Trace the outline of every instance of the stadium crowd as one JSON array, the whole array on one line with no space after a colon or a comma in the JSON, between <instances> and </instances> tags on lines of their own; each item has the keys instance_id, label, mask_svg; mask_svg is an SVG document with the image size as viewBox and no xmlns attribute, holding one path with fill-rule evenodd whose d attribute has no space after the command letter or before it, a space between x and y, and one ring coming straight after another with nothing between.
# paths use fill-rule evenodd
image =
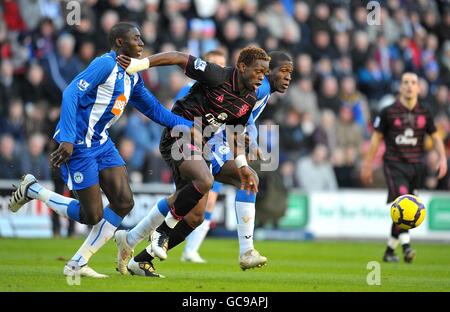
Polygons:
<instances>
[{"instance_id":1,"label":"stadium crowd","mask_svg":"<svg viewBox=\"0 0 450 312\"><path fill-rule=\"evenodd\" d=\"M81 17L73 27L67 23L70 12L66 5L69 1L45 0L2 0L0 4L0 142L0 179L17 179L26 171L43 180L52 179L47 157L52 148L51 137L59 115L62 92L71 80L94 58L109 50L107 33L119 21L132 21L139 25L145 42L147 55L163 51L178 50L200 55L210 50L220 49L226 52L229 64L233 64L239 48L255 43L268 51L283 50L292 54L295 64L295 72L287 95L274 94L259 120L260 124L279 125L279 131L272 134L272 147L280 149L280 166L276 173L287 189L297 187L306 190L331 190L344 187L362 187L358 173L361 160L368 146L373 120L379 110L394 101L401 73L407 70L419 73L421 87L420 102L431 110L450 154L450 106L450 3L443 0L381 0L380 25L368 25L366 1L338 0L322 1L220 0L81 0ZM161 127L131 108L111 130L111 136L118 145L134 182L170 182L170 173L158 151ZM173 66L152 69L143 73L146 85L165 106L170 107L177 92L188 82L183 73ZM424 160L428 172L423 188L450 190L449 176L439 181L436 177L437 155L428 145L430 151ZM381 149L375 169L376 187L384 187Z\"/></svg>"}]
</instances>

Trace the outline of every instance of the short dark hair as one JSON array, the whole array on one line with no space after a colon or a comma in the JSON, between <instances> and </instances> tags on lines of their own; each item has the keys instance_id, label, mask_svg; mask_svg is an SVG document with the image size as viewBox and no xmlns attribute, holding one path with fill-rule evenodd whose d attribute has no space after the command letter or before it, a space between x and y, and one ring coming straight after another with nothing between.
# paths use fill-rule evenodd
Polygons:
<instances>
[{"instance_id":1,"label":"short dark hair","mask_svg":"<svg viewBox=\"0 0 450 312\"><path fill-rule=\"evenodd\" d=\"M269 69L273 69L279 66L280 66L281 63L285 61L293 62L291 57L288 53L280 51L273 51L269 53L270 59Z\"/></svg>"},{"instance_id":2,"label":"short dark hair","mask_svg":"<svg viewBox=\"0 0 450 312\"><path fill-rule=\"evenodd\" d=\"M138 28L138 26L132 23L128 22L119 22L111 28L109 35L109 41L111 48L115 47L116 45L116 38L120 38L124 39L128 32L133 28Z\"/></svg>"},{"instance_id":3,"label":"short dark hair","mask_svg":"<svg viewBox=\"0 0 450 312\"><path fill-rule=\"evenodd\" d=\"M244 48L240 51L237 63L241 63L241 62L248 66L250 66L255 60L259 60L270 61L270 58L266 52L262 49L258 47L254 46L249 46L245 48Z\"/></svg>"}]
</instances>

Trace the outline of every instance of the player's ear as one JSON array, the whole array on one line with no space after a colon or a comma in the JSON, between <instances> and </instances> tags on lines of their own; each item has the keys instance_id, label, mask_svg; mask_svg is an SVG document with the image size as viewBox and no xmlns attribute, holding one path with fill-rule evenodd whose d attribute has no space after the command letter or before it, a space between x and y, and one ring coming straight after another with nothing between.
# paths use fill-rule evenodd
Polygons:
<instances>
[{"instance_id":1,"label":"player's ear","mask_svg":"<svg viewBox=\"0 0 450 312\"><path fill-rule=\"evenodd\" d=\"M121 47L123 46L123 42L124 42L123 38L116 38L115 43L117 47Z\"/></svg>"}]
</instances>

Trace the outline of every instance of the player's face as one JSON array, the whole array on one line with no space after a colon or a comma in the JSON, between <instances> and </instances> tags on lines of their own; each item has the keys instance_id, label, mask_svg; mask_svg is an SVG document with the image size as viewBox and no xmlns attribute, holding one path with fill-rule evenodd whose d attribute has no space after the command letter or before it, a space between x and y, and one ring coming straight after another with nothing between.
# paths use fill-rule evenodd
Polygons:
<instances>
[{"instance_id":1,"label":"player's face","mask_svg":"<svg viewBox=\"0 0 450 312\"><path fill-rule=\"evenodd\" d=\"M271 70L269 74L269 80L271 84L271 88L273 88L276 92L285 93L289 86L291 80L293 69L293 63L290 61L282 61L280 65Z\"/></svg>"},{"instance_id":2,"label":"player's face","mask_svg":"<svg viewBox=\"0 0 450 312\"><path fill-rule=\"evenodd\" d=\"M222 67L225 67L226 65L226 60L224 56L218 55L212 54L214 55L211 55L207 58L205 58L206 61L212 63L216 64Z\"/></svg>"},{"instance_id":3,"label":"player's face","mask_svg":"<svg viewBox=\"0 0 450 312\"><path fill-rule=\"evenodd\" d=\"M400 88L400 96L408 100L412 99L417 98L417 97L419 93L419 84L417 75L411 73L407 73L402 76Z\"/></svg>"},{"instance_id":4,"label":"player's face","mask_svg":"<svg viewBox=\"0 0 450 312\"><path fill-rule=\"evenodd\" d=\"M133 58L140 58L142 55L144 44L141 38L141 36L140 31L136 28L131 28L124 39L122 47L122 53Z\"/></svg>"},{"instance_id":5,"label":"player's face","mask_svg":"<svg viewBox=\"0 0 450 312\"><path fill-rule=\"evenodd\" d=\"M242 80L244 84L247 89L256 91L259 86L261 85L264 78L269 68L269 61L261 60L255 60L249 67L242 63L241 62L240 67L240 71L242 75Z\"/></svg>"}]
</instances>

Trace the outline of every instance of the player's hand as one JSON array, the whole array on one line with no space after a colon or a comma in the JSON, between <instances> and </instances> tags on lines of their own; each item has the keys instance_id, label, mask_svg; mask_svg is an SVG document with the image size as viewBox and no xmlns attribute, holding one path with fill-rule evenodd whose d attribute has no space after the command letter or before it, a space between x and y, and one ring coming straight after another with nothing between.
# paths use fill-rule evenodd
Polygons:
<instances>
[{"instance_id":1,"label":"player's hand","mask_svg":"<svg viewBox=\"0 0 450 312\"><path fill-rule=\"evenodd\" d=\"M447 160L444 158L439 161L438 170L438 179L441 179L446 175L447 171Z\"/></svg>"},{"instance_id":2,"label":"player's hand","mask_svg":"<svg viewBox=\"0 0 450 312\"><path fill-rule=\"evenodd\" d=\"M372 183L373 183L372 167L370 163L363 163L363 167L362 165L360 176L362 181L364 185L368 185Z\"/></svg>"},{"instance_id":3,"label":"player's hand","mask_svg":"<svg viewBox=\"0 0 450 312\"><path fill-rule=\"evenodd\" d=\"M257 181L255 176L253 172L250 170L248 166L244 166L238 169L238 170L241 180L241 190L247 190L247 195L251 192L255 193L255 195L258 191Z\"/></svg>"},{"instance_id":4,"label":"player's hand","mask_svg":"<svg viewBox=\"0 0 450 312\"><path fill-rule=\"evenodd\" d=\"M128 74L132 75L136 73L137 72L145 70L149 68L150 67L150 63L148 58L139 59L135 58L130 58L129 56L123 55L119 55L116 59L120 66L124 68Z\"/></svg>"},{"instance_id":5,"label":"player's hand","mask_svg":"<svg viewBox=\"0 0 450 312\"><path fill-rule=\"evenodd\" d=\"M253 161L258 160L265 161L267 160L261 148L259 147L255 148L250 148L249 155L248 154L248 159L249 161Z\"/></svg>"},{"instance_id":6,"label":"player's hand","mask_svg":"<svg viewBox=\"0 0 450 312\"><path fill-rule=\"evenodd\" d=\"M129 65L130 65L131 61L131 57L124 55L121 55L117 56L116 60L122 68L126 70Z\"/></svg>"},{"instance_id":7,"label":"player's hand","mask_svg":"<svg viewBox=\"0 0 450 312\"><path fill-rule=\"evenodd\" d=\"M59 168L64 162L68 161L71 156L73 152L73 144L66 142L62 142L59 146L50 156L50 162L53 167L55 167Z\"/></svg>"}]
</instances>

